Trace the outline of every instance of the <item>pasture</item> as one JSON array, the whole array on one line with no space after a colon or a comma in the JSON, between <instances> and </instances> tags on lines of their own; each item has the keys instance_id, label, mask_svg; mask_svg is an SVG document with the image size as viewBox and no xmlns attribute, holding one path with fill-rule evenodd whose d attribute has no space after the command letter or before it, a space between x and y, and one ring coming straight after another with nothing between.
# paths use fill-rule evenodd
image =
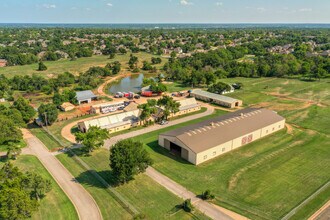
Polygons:
<instances>
[{"instance_id":1,"label":"pasture","mask_svg":"<svg viewBox=\"0 0 330 220\"><path fill-rule=\"evenodd\" d=\"M133 138L143 142L155 161L154 167L159 171L191 190L197 194L209 189L216 195L215 203L233 210L253 219L279 219L300 203L330 179L330 143L328 127L329 123L329 90L328 86L329 80L321 80L321 82L305 82L297 80L268 78L254 79L247 79L237 78L235 79L225 79L226 82L243 82L244 88L228 95L243 100L246 106L265 107L272 109L287 118L287 122L291 125L289 130L284 130L198 166L192 165L170 154L165 150L158 146L157 139L159 133L165 132L168 128ZM313 202L314 208L307 209L302 215L306 218L325 202L323 198ZM169 129L177 128L177 125Z\"/></svg>"}]
</instances>

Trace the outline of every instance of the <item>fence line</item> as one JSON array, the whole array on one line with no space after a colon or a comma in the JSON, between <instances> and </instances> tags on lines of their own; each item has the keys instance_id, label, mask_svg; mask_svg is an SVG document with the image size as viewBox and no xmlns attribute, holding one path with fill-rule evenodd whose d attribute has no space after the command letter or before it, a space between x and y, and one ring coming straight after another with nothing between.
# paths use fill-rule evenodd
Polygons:
<instances>
[{"instance_id":1,"label":"fence line","mask_svg":"<svg viewBox=\"0 0 330 220\"><path fill-rule=\"evenodd\" d=\"M323 191L328 187L330 186L330 180L326 183L320 188L310 196L297 206L293 209L280 220L287 220L293 216L297 211L309 202Z\"/></svg>"},{"instance_id":2,"label":"fence line","mask_svg":"<svg viewBox=\"0 0 330 220\"><path fill-rule=\"evenodd\" d=\"M67 151L71 154L74 160L79 164L86 170L89 172L99 181L105 186L107 190L110 194L118 203L122 205L122 207L126 209L129 213L134 214L132 215L140 214L138 210L131 204L119 193L111 186L94 170L80 158L70 149L71 145L70 146L65 144L59 139L51 133L48 129L43 126L42 127L50 136L54 138L54 140L60 144L60 145L65 147Z\"/></svg>"}]
</instances>

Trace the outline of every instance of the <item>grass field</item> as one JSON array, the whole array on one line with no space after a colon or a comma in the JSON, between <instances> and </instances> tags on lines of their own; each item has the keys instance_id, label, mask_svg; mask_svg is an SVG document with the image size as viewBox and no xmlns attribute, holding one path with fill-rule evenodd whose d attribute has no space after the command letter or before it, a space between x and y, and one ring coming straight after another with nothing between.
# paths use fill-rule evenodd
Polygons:
<instances>
[{"instance_id":1,"label":"grass field","mask_svg":"<svg viewBox=\"0 0 330 220\"><path fill-rule=\"evenodd\" d=\"M310 195L330 179L330 147L330 142L328 134L329 116L329 90L327 86L328 80L323 80L319 82L305 82L294 80L266 78L258 79L241 79L225 79L229 82L243 82L244 89L231 94L229 96L240 98L249 106L267 107L275 110L286 117L288 122L296 126L291 135L283 131L253 143L245 147L232 152L197 167L171 155L165 150L158 146L157 140L158 134L170 129L149 133L135 138L145 143L146 148L152 155L155 162L154 167L161 172L198 194L207 189L211 190L216 196L216 203L254 219L279 219ZM306 209L303 214L304 218L313 214L313 210L322 205L319 199L313 202L314 209ZM319 196L323 198L324 192ZM310 99L314 103L308 103ZM175 125L172 129L179 127Z\"/></svg>"},{"instance_id":2,"label":"grass field","mask_svg":"<svg viewBox=\"0 0 330 220\"><path fill-rule=\"evenodd\" d=\"M66 60L52 61L48 61L44 62L48 69L45 71L37 71L38 64L27 65L21 66L13 66L2 68L0 68L0 74L4 74L7 77L12 77L16 75L30 75L34 74L42 76L49 77L55 76L58 74L66 72L70 72L74 74L78 74L87 70L93 66L105 66L107 63L117 61L121 62L123 68L127 68L127 63L129 59L130 54L123 55L118 55L113 59L109 59L108 56L96 56L84 58L80 58L74 61ZM133 55L138 57L141 65L142 61L146 60L150 62L151 57L156 57L158 56L145 53L141 52ZM159 68L163 64L159 64L155 67ZM166 59L162 58L164 64L165 60Z\"/></svg>"},{"instance_id":3,"label":"grass field","mask_svg":"<svg viewBox=\"0 0 330 220\"><path fill-rule=\"evenodd\" d=\"M51 180L52 184L52 188L51 192L47 193L46 197L43 199L41 201L39 209L32 215L32 220L40 220L44 219L55 220L77 220L78 216L72 203L57 184L55 181L35 156L21 155L15 162L14 160L14 165L19 167L23 171L31 171L37 173L45 178Z\"/></svg>"},{"instance_id":4,"label":"grass field","mask_svg":"<svg viewBox=\"0 0 330 220\"><path fill-rule=\"evenodd\" d=\"M175 206L183 202L182 200L178 198L156 183L146 175L142 174L129 183L115 188L116 190L132 204L133 204L138 211L146 215L148 219L190 219L194 218L199 219L207 219L206 217L197 212L194 217L182 211L176 212ZM80 167L74 159L65 154L57 155L58 158L78 180L91 194L99 205L104 219L129 219L130 214L120 206L103 186L103 185L94 178L91 174ZM81 159L100 175L109 183L113 183L113 178L110 171L109 164L109 150L101 149L92 153L92 156L81 156Z\"/></svg>"}]
</instances>

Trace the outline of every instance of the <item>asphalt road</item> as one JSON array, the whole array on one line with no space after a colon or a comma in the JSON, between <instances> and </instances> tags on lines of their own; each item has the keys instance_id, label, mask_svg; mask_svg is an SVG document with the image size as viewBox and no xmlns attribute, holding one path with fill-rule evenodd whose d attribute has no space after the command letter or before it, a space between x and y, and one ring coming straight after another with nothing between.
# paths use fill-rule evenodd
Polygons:
<instances>
[{"instance_id":1,"label":"asphalt road","mask_svg":"<svg viewBox=\"0 0 330 220\"><path fill-rule=\"evenodd\" d=\"M38 158L69 198L75 207L80 220L102 220L102 216L100 211L95 201L91 195L78 183L72 175L57 159L53 154L49 152L42 142L28 131L29 130L23 129L24 138L28 145L28 149L23 153L32 154L38 157Z\"/></svg>"}]
</instances>

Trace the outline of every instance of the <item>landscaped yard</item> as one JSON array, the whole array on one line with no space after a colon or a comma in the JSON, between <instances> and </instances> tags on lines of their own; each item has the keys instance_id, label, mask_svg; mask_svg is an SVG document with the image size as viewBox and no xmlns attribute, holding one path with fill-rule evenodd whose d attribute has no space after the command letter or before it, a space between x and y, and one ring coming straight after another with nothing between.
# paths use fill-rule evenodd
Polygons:
<instances>
[{"instance_id":1,"label":"landscaped yard","mask_svg":"<svg viewBox=\"0 0 330 220\"><path fill-rule=\"evenodd\" d=\"M51 176L43 166L41 163L35 156L22 155L15 161L13 161L14 165L19 167L23 171L34 172L52 181L52 190L47 194L45 198L41 200L40 206L38 210L32 215L32 220L41 220L45 219L54 220L78 220L78 216L73 205L69 199Z\"/></svg>"}]
</instances>

